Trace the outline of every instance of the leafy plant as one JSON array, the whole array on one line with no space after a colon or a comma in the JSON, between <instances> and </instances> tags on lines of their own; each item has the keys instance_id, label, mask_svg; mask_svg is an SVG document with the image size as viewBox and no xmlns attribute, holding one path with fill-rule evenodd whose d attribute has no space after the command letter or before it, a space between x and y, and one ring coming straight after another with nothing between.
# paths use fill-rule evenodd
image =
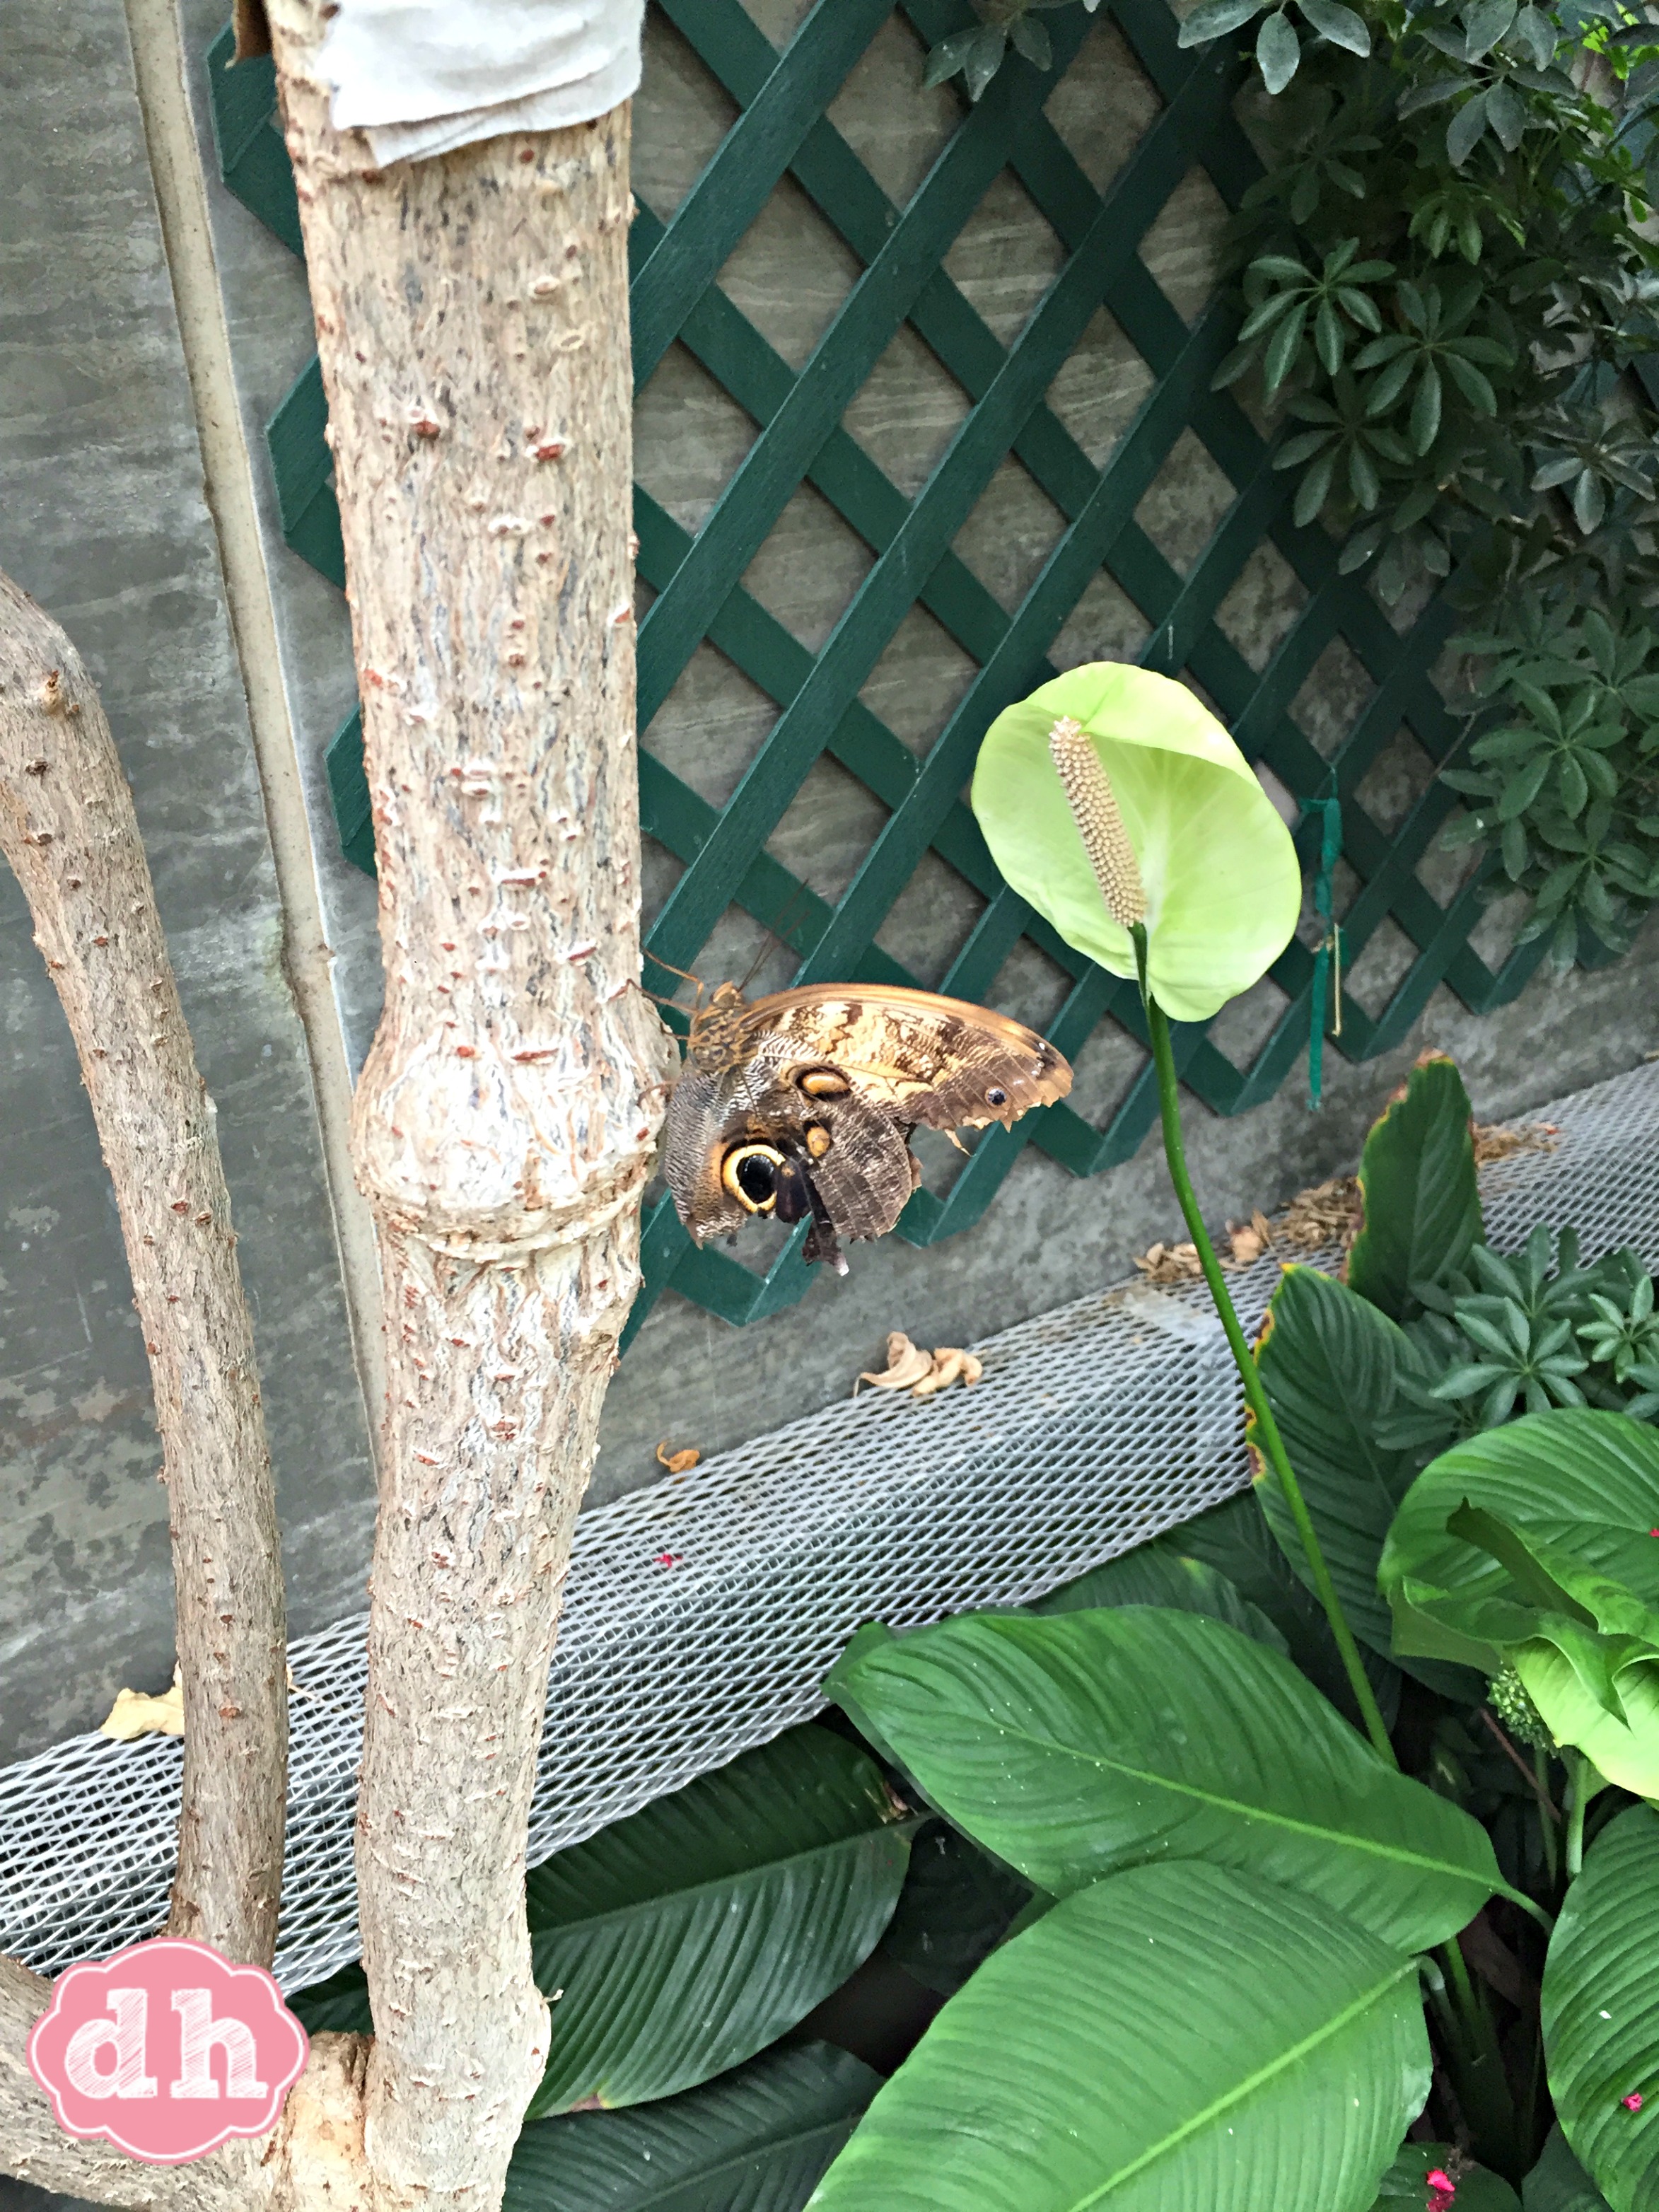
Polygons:
<instances>
[{"instance_id":1,"label":"leafy plant","mask_svg":"<svg viewBox=\"0 0 1659 2212\"><path fill-rule=\"evenodd\" d=\"M1246 36L1270 100L1253 121L1267 169L1244 193L1235 227L1243 312L1238 342L1215 373L1218 389L1251 377L1285 424L1273 466L1294 476L1293 520L1334 531L1345 573L1370 571L1385 603L1443 579L1471 615L1468 747L1448 778L1472 802L1446 836L1490 851L1498 864L1482 893L1520 889L1532 907L1521 941L1544 936L1558 969L1599 950L1619 953L1659 894L1659 676L1644 672L1659 644L1659 405L1631 365L1659 353L1659 39L1647 6L1619 0L1376 0L1361 13L1334 0L1201 0L1180 25L1183 48ZM1054 0L975 0L983 21L933 49L929 82L960 72L977 100L1011 52L1046 66L1049 41L1031 10Z\"/></svg>"},{"instance_id":2,"label":"leafy plant","mask_svg":"<svg viewBox=\"0 0 1659 2212\"><path fill-rule=\"evenodd\" d=\"M1287 423L1273 465L1296 474L1295 520L1322 520L1344 538L1343 568L1374 570L1377 591L1391 604L1417 579L1446 579L1478 623L1461 644L1472 660L1470 753L1448 779L1474 802L1449 836L1495 849L1503 872L1492 888L1520 887L1534 902L1526 935L1547 936L1558 966L1593 945L1622 951L1634 922L1659 896L1659 799L1650 757L1659 689L1644 672L1659 641L1650 612L1659 582L1659 410L1630 364L1659 349L1659 256L1651 221L1659 197L1652 117L1659 82L1638 8L1438 0L1409 9L1382 0L1366 46L1326 33L1257 124L1269 172L1244 198L1236 228L1245 313L1238 344L1216 373L1218 387L1253 374ZM1255 10L1218 0L1186 18L1183 42L1224 35ZM1276 93L1293 71L1262 71Z\"/></svg>"},{"instance_id":3,"label":"leafy plant","mask_svg":"<svg viewBox=\"0 0 1659 2212\"><path fill-rule=\"evenodd\" d=\"M1362 1219L1347 1261L1346 1282L1363 1299L1403 1325L1422 1310L1423 1295L1461 1267L1479 1236L1481 1217L1472 1142L1469 1099L1455 1066L1445 1055L1431 1053L1423 1057L1367 1137L1358 1174Z\"/></svg>"},{"instance_id":4,"label":"leafy plant","mask_svg":"<svg viewBox=\"0 0 1659 2212\"><path fill-rule=\"evenodd\" d=\"M1595 607L1573 614L1531 588L1490 629L1458 641L1485 670L1464 702L1454 702L1479 732L1469 749L1470 767L1448 771L1446 780L1471 800L1468 815L1449 833L1453 842L1495 841L1504 878L1535 899L1523 937L1548 935L1559 966L1575 957L1583 929L1613 951L1626 948L1631 927L1659 890L1659 672L1650 668L1659 637L1641 608L1614 604L1610 616ZM1507 718L1488 728L1494 706ZM1582 477L1572 495L1586 500Z\"/></svg>"},{"instance_id":5,"label":"leafy plant","mask_svg":"<svg viewBox=\"0 0 1659 2212\"><path fill-rule=\"evenodd\" d=\"M617 2114L580 2113L528 2124L520 2138L509 2173L501 2212L797 2212L879 2087L881 2076L848 2053L819 2043L770 2051L703 2087Z\"/></svg>"},{"instance_id":6,"label":"leafy plant","mask_svg":"<svg viewBox=\"0 0 1659 2212\"><path fill-rule=\"evenodd\" d=\"M1011 53L1020 57L1042 71L1053 66L1053 48L1046 27L1037 19L1041 13L1069 4L1071 0L975 0L975 11L981 20L974 27L946 36L931 48L925 63L923 82L932 87L961 74L970 101L977 101ZM1099 0L1083 0L1091 13L1099 5Z\"/></svg>"}]
</instances>

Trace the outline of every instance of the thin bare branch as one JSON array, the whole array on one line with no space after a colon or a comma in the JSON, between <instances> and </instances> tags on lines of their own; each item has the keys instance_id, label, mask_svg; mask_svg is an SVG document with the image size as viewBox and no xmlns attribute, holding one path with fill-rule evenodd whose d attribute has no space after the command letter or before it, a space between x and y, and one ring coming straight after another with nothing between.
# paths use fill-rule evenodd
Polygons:
<instances>
[{"instance_id":1,"label":"thin bare branch","mask_svg":"<svg viewBox=\"0 0 1659 2212\"><path fill-rule=\"evenodd\" d=\"M282 1867L287 1741L283 1591L272 1485L251 1332L213 1116L183 1015L131 799L95 689L64 631L13 583L0 574L0 845L29 902L36 937L70 1024L118 1205L151 1373L168 1492L185 1730L179 1853L169 1926L238 1961L269 1964L274 1950Z\"/></svg>"}]
</instances>

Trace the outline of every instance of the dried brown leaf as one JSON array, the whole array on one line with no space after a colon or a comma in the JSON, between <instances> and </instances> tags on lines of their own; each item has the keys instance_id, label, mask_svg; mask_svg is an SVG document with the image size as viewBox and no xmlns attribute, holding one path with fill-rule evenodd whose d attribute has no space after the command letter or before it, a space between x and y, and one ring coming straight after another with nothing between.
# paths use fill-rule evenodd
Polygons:
<instances>
[{"instance_id":1,"label":"dried brown leaf","mask_svg":"<svg viewBox=\"0 0 1659 2212\"><path fill-rule=\"evenodd\" d=\"M181 1737L185 1730L180 1670L175 1666L172 1685L167 1691L155 1697L122 1687L98 1732L117 1741L128 1741L152 1733Z\"/></svg>"}]
</instances>

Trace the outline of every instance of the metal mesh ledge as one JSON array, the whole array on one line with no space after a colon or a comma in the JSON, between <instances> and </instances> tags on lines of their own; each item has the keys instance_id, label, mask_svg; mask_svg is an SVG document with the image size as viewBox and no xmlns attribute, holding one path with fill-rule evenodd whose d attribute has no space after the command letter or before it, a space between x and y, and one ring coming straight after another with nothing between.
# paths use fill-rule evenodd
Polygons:
<instances>
[{"instance_id":1,"label":"metal mesh ledge","mask_svg":"<svg viewBox=\"0 0 1659 2212\"><path fill-rule=\"evenodd\" d=\"M924 1402L873 1395L833 1407L580 1518L555 1661L529 1840L532 1864L817 1710L821 1680L856 1626L874 1617L903 1628L975 1606L1028 1599L1189 1517L1245 1481L1237 1382L1201 1285L1168 1292L1132 1285L1080 1301L983 1341L984 1380ZM173 1859L181 1751L177 1741L151 1737L122 1746L90 1734L0 1771L0 1948L48 1973L156 1931L164 1917ZM290 1989L324 1976L356 1954L350 1841L365 1674L362 1615L293 1644L291 1784L277 1978ZM1578 1228L1587 1256L1631 1243L1654 1265L1659 1249L1659 1066L1644 1067L1540 1110L1561 1132L1555 1152L1519 1153L1485 1171L1482 1187L1489 1240L1511 1249L1538 1218ZM1232 1279L1242 1319L1253 1328L1278 1275L1271 1257Z\"/></svg>"}]
</instances>

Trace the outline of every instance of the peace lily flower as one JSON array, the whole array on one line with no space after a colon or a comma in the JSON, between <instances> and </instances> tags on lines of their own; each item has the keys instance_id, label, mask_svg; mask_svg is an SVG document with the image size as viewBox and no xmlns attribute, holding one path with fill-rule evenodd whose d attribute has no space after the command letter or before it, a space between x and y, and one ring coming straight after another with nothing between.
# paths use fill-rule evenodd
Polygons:
<instances>
[{"instance_id":1,"label":"peace lily flower","mask_svg":"<svg viewBox=\"0 0 1659 2212\"><path fill-rule=\"evenodd\" d=\"M1632 1637L1607 1637L1601 1639L1607 1663L1607 1682L1593 1687L1555 1642L1538 1638L1516 1646L1507 1656L1556 1741L1579 1750L1603 1779L1650 1799L1659 1799L1659 1651Z\"/></svg>"},{"instance_id":2,"label":"peace lily flower","mask_svg":"<svg viewBox=\"0 0 1659 2212\"><path fill-rule=\"evenodd\" d=\"M1257 981L1291 940L1301 907L1300 874L1290 832L1228 732L1183 685L1127 663L1098 662L1068 671L999 716L985 736L973 781L972 805L1004 878L1072 945L1121 978L1137 975L1131 927L1144 918L1148 944L1148 986L1172 1019L1202 1022Z\"/></svg>"}]
</instances>

